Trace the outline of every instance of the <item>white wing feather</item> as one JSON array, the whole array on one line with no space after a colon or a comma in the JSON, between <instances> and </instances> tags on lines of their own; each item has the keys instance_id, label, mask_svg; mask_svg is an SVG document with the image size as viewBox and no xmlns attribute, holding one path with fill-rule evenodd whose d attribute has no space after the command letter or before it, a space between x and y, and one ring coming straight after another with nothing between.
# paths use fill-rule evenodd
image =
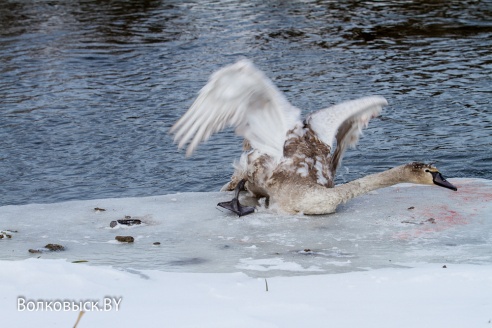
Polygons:
<instances>
[{"instance_id":1,"label":"white wing feather","mask_svg":"<svg viewBox=\"0 0 492 328\"><path fill-rule=\"evenodd\" d=\"M209 81L199 93L197 98L190 108L175 124L170 130L175 134L175 139L180 149L188 143L187 156L191 155L200 142L207 140L211 135L222 130L227 126L235 126L235 132L249 141L252 147L275 158L280 158L283 154L283 147L287 131L299 121L300 111L291 105L269 79L248 60L241 60L214 73Z\"/></svg>"},{"instance_id":2,"label":"white wing feather","mask_svg":"<svg viewBox=\"0 0 492 328\"><path fill-rule=\"evenodd\" d=\"M383 106L388 104L385 98L378 96L371 96L349 101L347 101L311 114L306 120L321 141L328 145L332 150L334 140L337 140L337 147L333 154L330 168L333 174L335 173L337 168L341 162L343 155L347 147L356 145L362 132L362 129L366 127L370 119L377 116L381 111Z\"/></svg>"},{"instance_id":3,"label":"white wing feather","mask_svg":"<svg viewBox=\"0 0 492 328\"><path fill-rule=\"evenodd\" d=\"M385 98L378 96L369 96L341 103L319 111L310 114L306 120L307 122L316 133L319 139L332 148L336 136L341 125L345 122L351 120L357 125L357 139L354 139L355 143L358 141L358 136L361 132L362 128L366 126L370 119L378 115L381 111L383 106L388 104Z\"/></svg>"}]
</instances>

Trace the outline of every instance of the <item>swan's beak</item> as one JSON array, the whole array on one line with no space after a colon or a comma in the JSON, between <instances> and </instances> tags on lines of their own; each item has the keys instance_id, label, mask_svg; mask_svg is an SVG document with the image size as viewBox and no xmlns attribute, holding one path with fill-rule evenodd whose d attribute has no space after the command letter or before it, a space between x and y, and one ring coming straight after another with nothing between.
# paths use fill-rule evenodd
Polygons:
<instances>
[{"instance_id":1,"label":"swan's beak","mask_svg":"<svg viewBox=\"0 0 492 328\"><path fill-rule=\"evenodd\" d=\"M433 177L433 181L436 185L457 191L457 187L456 187L445 179L440 172L431 172L431 173Z\"/></svg>"}]
</instances>

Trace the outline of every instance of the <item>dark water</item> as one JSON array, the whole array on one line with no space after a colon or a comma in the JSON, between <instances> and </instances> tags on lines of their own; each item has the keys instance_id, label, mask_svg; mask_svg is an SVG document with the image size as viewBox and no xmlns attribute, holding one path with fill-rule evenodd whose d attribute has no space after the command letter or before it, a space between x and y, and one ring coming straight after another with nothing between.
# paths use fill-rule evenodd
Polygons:
<instances>
[{"instance_id":1,"label":"dark water","mask_svg":"<svg viewBox=\"0 0 492 328\"><path fill-rule=\"evenodd\" d=\"M73 199L154 195L182 191L214 191L227 181L232 171L231 161L240 155L241 140L228 131L215 136L189 160L173 144L167 130L189 106L211 72L244 56L250 58L271 77L291 102L306 113L341 101L372 94L384 95L390 103L381 117L372 121L356 150L348 151L336 182L342 182L413 160L432 161L449 177L492 178L492 3L483 1L403 1L399 2L359 1L326 2L322 1L195 1L14 1L0 1L0 205L63 201Z\"/></svg>"}]
</instances>

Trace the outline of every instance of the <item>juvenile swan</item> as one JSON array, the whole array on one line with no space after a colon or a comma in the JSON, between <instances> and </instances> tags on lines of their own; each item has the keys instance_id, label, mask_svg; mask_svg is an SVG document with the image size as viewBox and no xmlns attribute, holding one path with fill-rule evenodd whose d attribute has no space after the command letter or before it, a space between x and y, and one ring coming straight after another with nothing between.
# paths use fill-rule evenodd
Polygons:
<instances>
[{"instance_id":1,"label":"juvenile swan","mask_svg":"<svg viewBox=\"0 0 492 328\"><path fill-rule=\"evenodd\" d=\"M180 149L189 142L186 154L190 156L200 143L227 126L234 126L236 134L244 138L244 151L239 161L235 163L235 171L230 181L221 190L236 190L233 201L220 203L218 205L233 211L240 216L254 212L254 208L241 205L238 200L239 192L246 189L255 197L267 197L270 204L274 202L284 211L291 213L318 214L333 213L338 205L352 198L376 189L404 182L441 186L454 190L458 189L443 178L435 166L419 163L413 163L396 167L387 171L370 175L342 185L333 186L335 174L347 147L356 145L362 130L372 118L378 115L387 102L382 96L372 96L346 102L312 113L301 122L299 109L291 105L271 81L248 60L241 60L214 73L189 110L171 128ZM334 140L337 146L333 149Z\"/></svg>"}]
</instances>

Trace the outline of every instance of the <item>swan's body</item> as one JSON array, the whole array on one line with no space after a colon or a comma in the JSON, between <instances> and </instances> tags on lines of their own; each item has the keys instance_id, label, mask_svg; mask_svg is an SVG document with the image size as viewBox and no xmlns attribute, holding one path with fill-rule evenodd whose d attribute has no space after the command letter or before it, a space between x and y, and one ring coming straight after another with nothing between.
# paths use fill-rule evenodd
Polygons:
<instances>
[{"instance_id":1,"label":"swan's body","mask_svg":"<svg viewBox=\"0 0 492 328\"><path fill-rule=\"evenodd\" d=\"M268 78L246 59L217 71L202 90L193 105L173 127L171 131L175 133L175 139L181 148L189 142L187 155L191 155L199 143L227 126L234 126L237 134L245 138L245 151L235 166L235 171L229 183L224 186L222 190L233 190L242 179L246 181L245 187L254 197L267 197L285 211L290 213L321 214L334 212L339 204L363 193L402 182L409 182L425 184L435 184L437 175L441 186L456 189L439 174L436 168L429 165L413 163L375 174L338 186L334 186L335 174L347 147L357 143L363 127L367 126L370 119L378 115L387 103L383 97L373 96L345 102L310 114L301 122L300 110L292 106ZM333 150L334 140L337 146Z\"/></svg>"}]
</instances>

